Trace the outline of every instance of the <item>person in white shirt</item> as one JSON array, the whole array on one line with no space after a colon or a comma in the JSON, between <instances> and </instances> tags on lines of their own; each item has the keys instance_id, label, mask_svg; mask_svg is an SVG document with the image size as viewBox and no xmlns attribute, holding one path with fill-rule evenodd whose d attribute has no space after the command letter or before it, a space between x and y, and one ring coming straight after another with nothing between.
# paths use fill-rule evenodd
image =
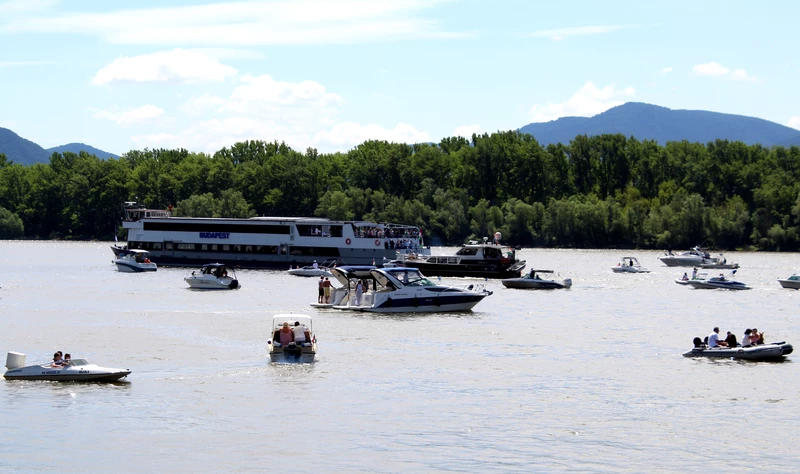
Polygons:
<instances>
[{"instance_id":1,"label":"person in white shirt","mask_svg":"<svg viewBox=\"0 0 800 474\"><path fill-rule=\"evenodd\" d=\"M308 328L303 324L301 325L299 321L295 321L294 328L293 327L294 335L294 339L295 343L300 344L304 342L310 342L310 337Z\"/></svg>"},{"instance_id":2,"label":"person in white shirt","mask_svg":"<svg viewBox=\"0 0 800 474\"><path fill-rule=\"evenodd\" d=\"M712 333L708 336L708 340L707 344L709 348L720 347L727 346L727 343L719 340L719 327L714 327Z\"/></svg>"},{"instance_id":3,"label":"person in white shirt","mask_svg":"<svg viewBox=\"0 0 800 474\"><path fill-rule=\"evenodd\" d=\"M318 264L316 260L314 260L313 263L313 267L314 269L318 269Z\"/></svg>"}]
</instances>

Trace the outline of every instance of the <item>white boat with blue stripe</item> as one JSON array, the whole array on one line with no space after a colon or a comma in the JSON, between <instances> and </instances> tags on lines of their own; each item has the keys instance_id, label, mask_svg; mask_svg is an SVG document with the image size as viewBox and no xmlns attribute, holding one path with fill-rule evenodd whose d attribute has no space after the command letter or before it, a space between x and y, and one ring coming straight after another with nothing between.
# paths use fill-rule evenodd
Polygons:
<instances>
[{"instance_id":1,"label":"white boat with blue stripe","mask_svg":"<svg viewBox=\"0 0 800 474\"><path fill-rule=\"evenodd\" d=\"M338 301L334 301L333 309L388 313L406 313L468 311L492 293L481 284L470 284L464 287L437 285L423 275L418 269L406 267L384 268L349 266L331 268L332 275L348 289L337 293ZM357 286L359 281L366 282L366 287L359 292Z\"/></svg>"},{"instance_id":2,"label":"white boat with blue stripe","mask_svg":"<svg viewBox=\"0 0 800 474\"><path fill-rule=\"evenodd\" d=\"M112 262L116 264L118 271L123 272L149 272L157 270L157 264L151 261L149 252L141 249L132 249L127 251L127 253L121 254Z\"/></svg>"}]
</instances>

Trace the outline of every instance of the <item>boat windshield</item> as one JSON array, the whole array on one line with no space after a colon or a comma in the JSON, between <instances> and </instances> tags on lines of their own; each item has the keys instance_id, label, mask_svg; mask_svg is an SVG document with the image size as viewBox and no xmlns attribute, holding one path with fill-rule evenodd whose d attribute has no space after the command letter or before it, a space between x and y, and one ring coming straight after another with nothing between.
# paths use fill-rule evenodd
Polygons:
<instances>
[{"instance_id":1,"label":"boat windshield","mask_svg":"<svg viewBox=\"0 0 800 474\"><path fill-rule=\"evenodd\" d=\"M75 366L81 366L90 365L90 362L86 359L72 359L70 365Z\"/></svg>"}]
</instances>

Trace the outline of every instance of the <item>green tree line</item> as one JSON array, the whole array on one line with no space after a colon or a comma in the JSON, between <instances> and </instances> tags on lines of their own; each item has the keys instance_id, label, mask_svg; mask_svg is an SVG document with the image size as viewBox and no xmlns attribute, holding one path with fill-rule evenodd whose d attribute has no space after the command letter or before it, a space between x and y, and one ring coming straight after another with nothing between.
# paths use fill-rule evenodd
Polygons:
<instances>
[{"instance_id":1,"label":"green tree line","mask_svg":"<svg viewBox=\"0 0 800 474\"><path fill-rule=\"evenodd\" d=\"M122 202L134 199L153 209L174 206L175 215L219 217L282 216L319 216L333 219L386 221L422 226L429 244L456 244L502 231L506 243L525 246L605 248L682 248L704 243L726 249L748 247L769 250L797 250L800 246L800 147L765 147L723 140L707 143L641 141L621 135L578 136L568 144L541 145L531 136L513 131L444 139L438 144L401 144L369 140L347 152L322 154L310 148L303 153L277 142L245 141L209 154L177 149L131 150L118 159L101 160L89 154L53 153L49 163L21 166L0 155L0 238L110 239L119 229Z\"/></svg>"}]
</instances>

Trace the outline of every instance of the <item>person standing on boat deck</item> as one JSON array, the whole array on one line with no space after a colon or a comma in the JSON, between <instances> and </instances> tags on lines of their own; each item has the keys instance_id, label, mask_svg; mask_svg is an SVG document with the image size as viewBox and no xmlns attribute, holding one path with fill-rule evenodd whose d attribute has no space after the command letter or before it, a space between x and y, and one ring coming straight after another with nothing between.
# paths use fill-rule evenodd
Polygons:
<instances>
[{"instance_id":1,"label":"person standing on boat deck","mask_svg":"<svg viewBox=\"0 0 800 474\"><path fill-rule=\"evenodd\" d=\"M294 339L295 343L299 344L305 342L310 342L310 336L308 328L303 324L301 325L299 321L295 321L293 330L294 334Z\"/></svg>"},{"instance_id":2,"label":"person standing on boat deck","mask_svg":"<svg viewBox=\"0 0 800 474\"><path fill-rule=\"evenodd\" d=\"M356 285L355 300L354 302L356 306L360 306L361 304L361 300L363 293L364 287L361 280L358 280Z\"/></svg>"},{"instance_id":3,"label":"person standing on boat deck","mask_svg":"<svg viewBox=\"0 0 800 474\"><path fill-rule=\"evenodd\" d=\"M314 260L312 265L315 270L319 269L318 268L318 264L316 260Z\"/></svg>"},{"instance_id":4,"label":"person standing on boat deck","mask_svg":"<svg viewBox=\"0 0 800 474\"><path fill-rule=\"evenodd\" d=\"M708 337L707 345L710 348L727 346L727 342L719 340L719 327L714 327L712 333Z\"/></svg>"},{"instance_id":5,"label":"person standing on boat deck","mask_svg":"<svg viewBox=\"0 0 800 474\"><path fill-rule=\"evenodd\" d=\"M330 281L329 282L329 278L325 277L323 284L324 298L323 300L325 305L330 303L332 285Z\"/></svg>"},{"instance_id":6,"label":"person standing on boat deck","mask_svg":"<svg viewBox=\"0 0 800 474\"><path fill-rule=\"evenodd\" d=\"M692 278L693 280L697 278L697 271L698 271L696 267L693 268Z\"/></svg>"},{"instance_id":7,"label":"person standing on boat deck","mask_svg":"<svg viewBox=\"0 0 800 474\"><path fill-rule=\"evenodd\" d=\"M323 288L324 282L324 277L320 275L320 279L318 282L318 303L321 304L323 303L324 291L324 286Z\"/></svg>"}]
</instances>

